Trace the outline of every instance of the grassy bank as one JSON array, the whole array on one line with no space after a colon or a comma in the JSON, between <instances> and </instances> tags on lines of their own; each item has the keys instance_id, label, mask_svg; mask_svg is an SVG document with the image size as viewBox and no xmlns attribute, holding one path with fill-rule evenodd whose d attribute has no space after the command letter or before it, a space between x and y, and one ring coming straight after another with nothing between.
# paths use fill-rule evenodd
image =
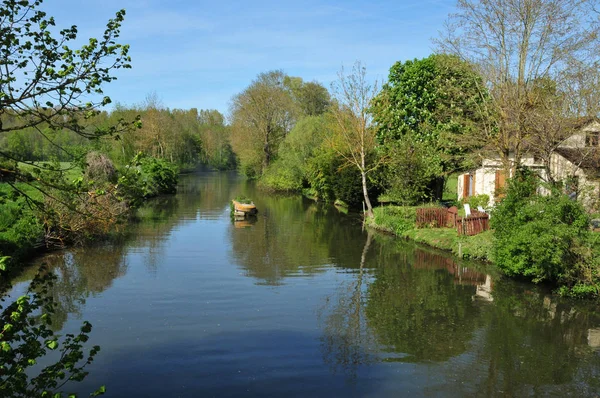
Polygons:
<instances>
[{"instance_id":1,"label":"grassy bank","mask_svg":"<svg viewBox=\"0 0 600 398\"><path fill-rule=\"evenodd\" d=\"M19 165L25 182L0 183L0 258L5 258L0 264L0 271L17 271L24 262L40 252L117 236L124 232L127 222L131 217L131 210L147 199L162 194L175 193L177 180L177 168L165 161L149 157L140 158L134 165L118 170L102 155L95 155L93 159L88 156L88 165L85 171L67 164L60 164L59 170L55 170L42 175L35 170L35 166ZM29 171L32 177L26 177Z\"/></svg>"},{"instance_id":2,"label":"grassy bank","mask_svg":"<svg viewBox=\"0 0 600 398\"><path fill-rule=\"evenodd\" d=\"M456 230L452 228L416 228L415 224L416 220L416 211L417 207L399 206L383 206L374 209L374 217L367 220L367 225L375 229L393 234L397 236L406 238L443 250L450 251L456 255L465 258L487 261L492 261L492 251L493 235L492 231L487 231L481 234L474 236L459 236Z\"/></svg>"},{"instance_id":3,"label":"grassy bank","mask_svg":"<svg viewBox=\"0 0 600 398\"><path fill-rule=\"evenodd\" d=\"M495 267L507 276L531 281L535 283L544 283L554 287L560 295L582 298L600 298L600 234L590 231L587 225L587 216L582 213L571 224L557 221L553 214L580 214L567 210L580 205L561 197L557 198L540 197L544 201L541 212L537 207L533 209L532 221L527 222L508 234L498 228L516 223L514 216L502 223L503 212L498 209L495 218L498 225L496 230L490 230L474 236L459 236L455 229L447 228L416 228L416 207L385 206L374 209L374 218L366 220L369 227L447 251L464 258L481 260L494 263ZM561 231L552 230L554 226Z\"/></svg>"}]
</instances>

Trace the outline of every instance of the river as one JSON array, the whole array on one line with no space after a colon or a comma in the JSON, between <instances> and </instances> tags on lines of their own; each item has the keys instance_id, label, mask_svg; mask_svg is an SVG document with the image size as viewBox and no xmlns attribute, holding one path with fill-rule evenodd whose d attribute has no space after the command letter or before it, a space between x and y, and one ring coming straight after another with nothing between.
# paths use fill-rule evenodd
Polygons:
<instances>
[{"instance_id":1,"label":"river","mask_svg":"<svg viewBox=\"0 0 600 398\"><path fill-rule=\"evenodd\" d=\"M287 397L506 396L597 396L600 392L600 311L597 305L563 300L532 286L506 280L480 264L459 261L448 255L361 228L360 217L298 197L272 196L256 190L253 184L228 173L206 173L182 176L177 196L158 198L140 211L141 222L131 227L132 235L122 242L52 253L39 259L15 281L14 294L25 289L38 263L47 262L59 278L52 291L60 306L52 326L62 334L76 332L84 319L94 325L89 344L102 346L85 382L70 384L68 391L87 392L106 384L108 397L283 396ZM253 198L260 212L254 223L233 223L229 217L229 201L240 193Z\"/></svg>"}]
</instances>

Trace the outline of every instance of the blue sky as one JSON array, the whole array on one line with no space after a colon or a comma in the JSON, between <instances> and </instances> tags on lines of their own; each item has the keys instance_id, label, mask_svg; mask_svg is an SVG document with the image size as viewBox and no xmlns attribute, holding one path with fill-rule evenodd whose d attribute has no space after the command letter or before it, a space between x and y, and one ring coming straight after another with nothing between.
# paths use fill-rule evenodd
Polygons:
<instances>
[{"instance_id":1,"label":"blue sky","mask_svg":"<svg viewBox=\"0 0 600 398\"><path fill-rule=\"evenodd\" d=\"M127 104L141 103L149 93L155 92L167 108L183 108L216 109L227 114L230 98L243 90L258 73L274 69L282 69L290 75L318 81L329 87L342 65L350 67L357 59L364 63L371 78L385 79L390 66L396 61L425 57L432 52L431 38L437 36L448 14L453 11L454 0L340 1L254 1L128 0L83 1L79 0L46 0L42 7L55 17L58 26L78 25L81 38L100 35L107 21L118 9L125 8L127 13L120 42L130 44L133 69L118 72L118 80L107 86L105 92L116 102Z\"/></svg>"}]
</instances>

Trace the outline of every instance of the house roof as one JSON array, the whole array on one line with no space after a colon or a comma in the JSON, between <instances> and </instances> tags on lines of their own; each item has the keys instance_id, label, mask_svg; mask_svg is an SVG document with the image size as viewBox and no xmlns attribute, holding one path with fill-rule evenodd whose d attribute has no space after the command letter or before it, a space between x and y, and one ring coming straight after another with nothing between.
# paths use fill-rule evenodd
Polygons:
<instances>
[{"instance_id":1,"label":"house roof","mask_svg":"<svg viewBox=\"0 0 600 398\"><path fill-rule=\"evenodd\" d=\"M589 175L595 177L600 177L600 147L571 148L559 147L555 151L570 162L579 167Z\"/></svg>"},{"instance_id":2,"label":"house roof","mask_svg":"<svg viewBox=\"0 0 600 398\"><path fill-rule=\"evenodd\" d=\"M586 116L582 117L577 117L566 119L564 127L566 130L575 129L580 129L585 127L595 122L600 122L600 118L593 116Z\"/></svg>"}]
</instances>

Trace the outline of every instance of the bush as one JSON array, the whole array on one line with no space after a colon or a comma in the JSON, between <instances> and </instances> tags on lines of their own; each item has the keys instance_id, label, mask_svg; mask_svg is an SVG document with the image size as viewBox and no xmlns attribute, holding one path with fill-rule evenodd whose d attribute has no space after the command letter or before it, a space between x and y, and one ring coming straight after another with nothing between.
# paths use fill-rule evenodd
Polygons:
<instances>
[{"instance_id":1,"label":"bush","mask_svg":"<svg viewBox=\"0 0 600 398\"><path fill-rule=\"evenodd\" d=\"M86 156L84 176L90 181L101 183L107 183L105 182L115 183L117 178L117 173L112 161L105 155L99 152L93 151Z\"/></svg>"},{"instance_id":2,"label":"bush","mask_svg":"<svg viewBox=\"0 0 600 398\"><path fill-rule=\"evenodd\" d=\"M527 172L521 172L516 179L512 179L509 183L506 197L496 208L491 219L492 226L495 230L495 243L493 253L494 259L501 270L510 276L523 276L536 282L547 281L556 283L577 264L579 257L576 250L588 236L588 216L580 203L570 200L566 195L556 192L548 196L540 196L535 193L537 184L535 177Z\"/></svg>"},{"instance_id":3,"label":"bush","mask_svg":"<svg viewBox=\"0 0 600 398\"><path fill-rule=\"evenodd\" d=\"M178 170L176 166L163 159L157 159L152 157L148 157L138 154L132 161L133 164L126 167L120 171L120 176L118 182L119 192L123 198L133 205L137 205L144 199L164 194L171 194L176 192L178 177Z\"/></svg>"},{"instance_id":4,"label":"bush","mask_svg":"<svg viewBox=\"0 0 600 398\"><path fill-rule=\"evenodd\" d=\"M42 240L44 235L42 225L38 220L24 198L13 191L7 192L2 191L0 194L0 252L11 256L7 266L11 266L30 255L37 244Z\"/></svg>"},{"instance_id":5,"label":"bush","mask_svg":"<svg viewBox=\"0 0 600 398\"><path fill-rule=\"evenodd\" d=\"M291 167L287 167L286 163L281 161L277 161L267 169L267 170L260 180L261 187L275 191L286 192L300 192L302 188L302 177L301 172L299 169Z\"/></svg>"},{"instance_id":6,"label":"bush","mask_svg":"<svg viewBox=\"0 0 600 398\"><path fill-rule=\"evenodd\" d=\"M416 216L416 207L384 206L374 208L374 216L371 222L371 226L393 233L396 235L401 236L406 232L415 228Z\"/></svg>"},{"instance_id":7,"label":"bush","mask_svg":"<svg viewBox=\"0 0 600 398\"><path fill-rule=\"evenodd\" d=\"M481 194L477 195L471 196L465 199L464 203L470 204L469 205L472 210L476 210L480 206L485 209L489 206L490 197L486 194Z\"/></svg>"}]
</instances>

